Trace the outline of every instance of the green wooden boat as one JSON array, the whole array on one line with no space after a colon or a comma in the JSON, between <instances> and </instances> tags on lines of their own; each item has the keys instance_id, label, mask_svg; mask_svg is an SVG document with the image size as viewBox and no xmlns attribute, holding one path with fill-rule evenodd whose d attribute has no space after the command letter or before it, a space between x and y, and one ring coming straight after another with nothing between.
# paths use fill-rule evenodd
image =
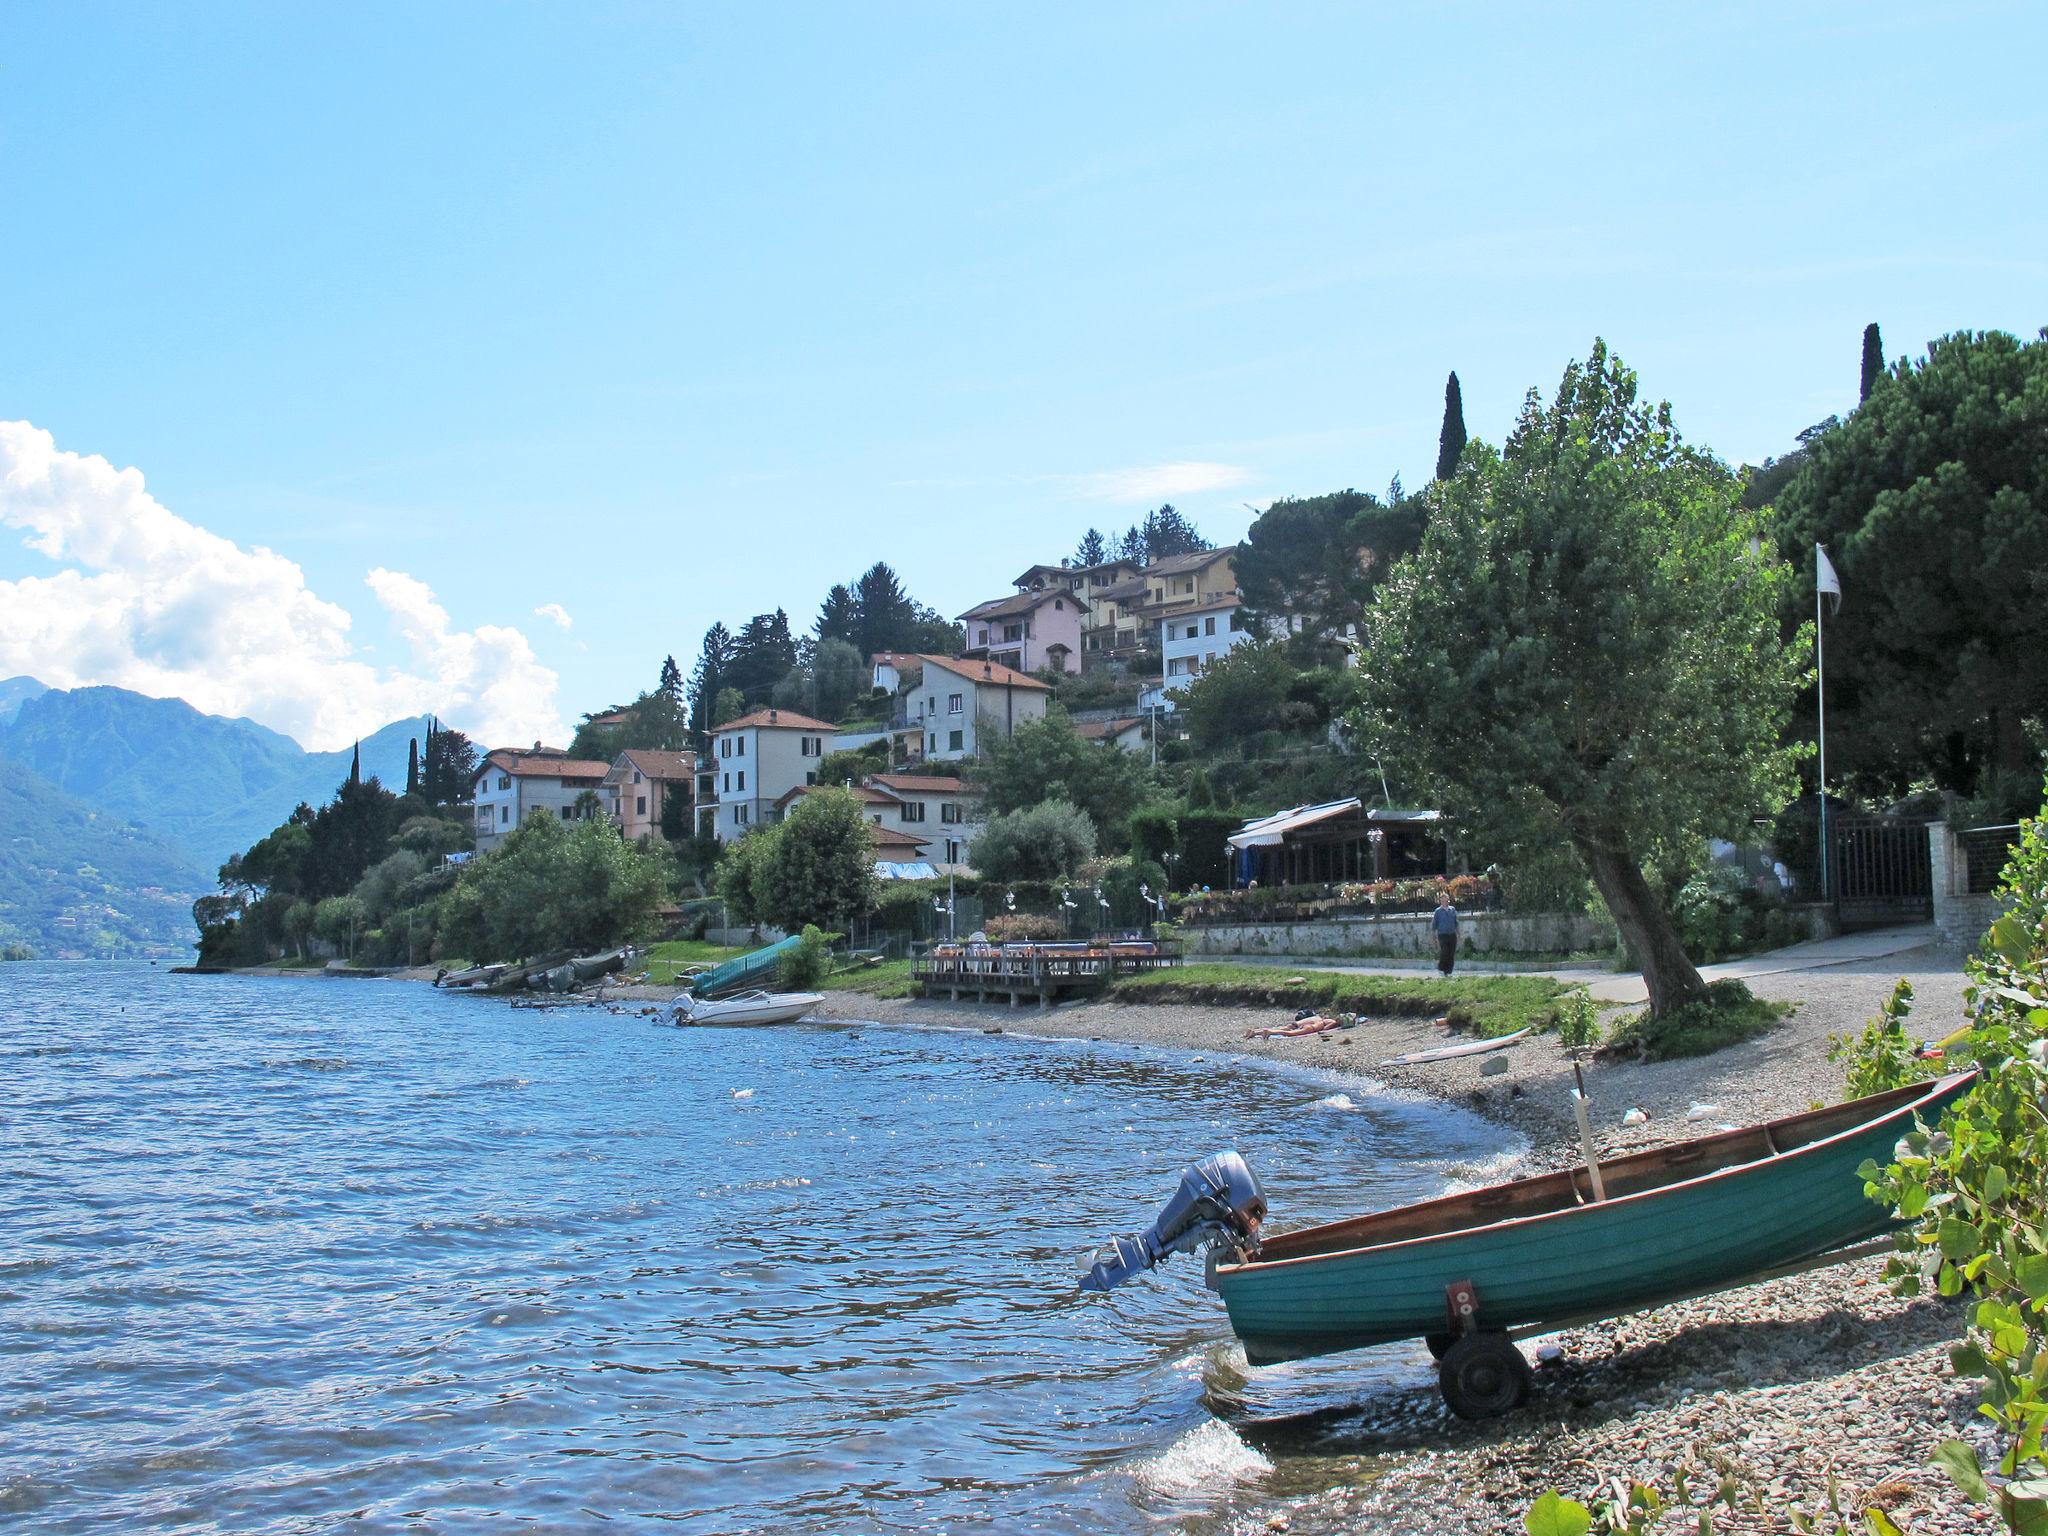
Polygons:
<instances>
[{"instance_id":1,"label":"green wooden boat","mask_svg":"<svg viewBox=\"0 0 2048 1536\"><path fill-rule=\"evenodd\" d=\"M1550 1330L1722 1289L1812 1260L1887 1231L1890 1213L1866 1196L1856 1169L1869 1157L1884 1163L1917 1118L1931 1125L1972 1080L1966 1072L1750 1127L1620 1157L1600 1164L1606 1198L1595 1200L1587 1169L1578 1167L1263 1239L1255 1258L1213 1263L1210 1276L1252 1364L1265 1364L1425 1336L1445 1363L1444 1389L1454 1408L1477 1416L1514 1406L1526 1391L1528 1370L1506 1335ZM1454 1381L1453 1344L1470 1380Z\"/></svg>"}]
</instances>

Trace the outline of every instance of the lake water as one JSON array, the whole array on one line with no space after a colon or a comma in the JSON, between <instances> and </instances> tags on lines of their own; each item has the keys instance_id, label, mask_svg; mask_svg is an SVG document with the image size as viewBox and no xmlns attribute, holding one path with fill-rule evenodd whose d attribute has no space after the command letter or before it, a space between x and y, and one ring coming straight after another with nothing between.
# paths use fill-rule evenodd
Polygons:
<instances>
[{"instance_id":1,"label":"lake water","mask_svg":"<svg viewBox=\"0 0 2048 1536\"><path fill-rule=\"evenodd\" d=\"M1189 1160L1234 1145L1258 1168L1283 1225L1435 1194L1452 1169L1501 1152L1501 1134L1473 1118L1259 1065L1024 1036L851 1025L688 1031L591 1008L527 1008L400 983L177 977L158 967L0 965L0 1528L56 1533L154 1528L241 1533L616 1527L673 1533L1232 1530L1291 1478L1230 1425L1357 1402L1388 1382L1428 1379L1419 1345L1245 1374L1220 1305L1187 1257L1105 1299L1076 1292L1079 1261L1102 1236L1148 1224Z\"/></svg>"}]
</instances>

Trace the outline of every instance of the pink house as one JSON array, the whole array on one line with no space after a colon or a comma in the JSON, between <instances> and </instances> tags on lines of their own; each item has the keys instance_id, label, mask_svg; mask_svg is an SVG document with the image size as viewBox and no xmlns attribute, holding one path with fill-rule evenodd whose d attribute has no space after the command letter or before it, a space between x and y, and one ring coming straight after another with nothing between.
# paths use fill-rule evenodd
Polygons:
<instances>
[{"instance_id":1,"label":"pink house","mask_svg":"<svg viewBox=\"0 0 2048 1536\"><path fill-rule=\"evenodd\" d=\"M1025 674L1047 670L1077 674L1081 669L1081 633L1087 604L1064 586L1053 586L983 603L958 616L965 630L963 657L994 662Z\"/></svg>"}]
</instances>

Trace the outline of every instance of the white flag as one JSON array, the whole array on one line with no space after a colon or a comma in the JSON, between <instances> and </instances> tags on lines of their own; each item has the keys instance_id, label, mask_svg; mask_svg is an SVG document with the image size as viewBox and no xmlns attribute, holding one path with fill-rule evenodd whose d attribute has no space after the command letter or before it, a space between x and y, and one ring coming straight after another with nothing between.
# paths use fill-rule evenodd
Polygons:
<instances>
[{"instance_id":1,"label":"white flag","mask_svg":"<svg viewBox=\"0 0 2048 1536\"><path fill-rule=\"evenodd\" d=\"M1816 544L1816 593L1832 595L1833 600L1829 612L1838 614L1842 599L1842 586L1838 575L1823 546Z\"/></svg>"}]
</instances>

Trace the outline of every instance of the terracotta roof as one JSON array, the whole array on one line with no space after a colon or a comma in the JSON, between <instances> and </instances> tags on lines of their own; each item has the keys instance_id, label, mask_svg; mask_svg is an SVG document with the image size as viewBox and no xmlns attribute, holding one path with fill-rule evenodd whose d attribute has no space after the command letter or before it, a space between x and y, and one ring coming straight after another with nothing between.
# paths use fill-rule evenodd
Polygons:
<instances>
[{"instance_id":1,"label":"terracotta roof","mask_svg":"<svg viewBox=\"0 0 2048 1536\"><path fill-rule=\"evenodd\" d=\"M785 729L828 732L835 732L838 727L791 711L766 708L757 710L713 728L713 735L742 729Z\"/></svg>"},{"instance_id":2,"label":"terracotta roof","mask_svg":"<svg viewBox=\"0 0 2048 1536\"><path fill-rule=\"evenodd\" d=\"M1220 548L1167 557L1147 565L1144 569L1147 576L1181 574L1201 569L1219 560L1233 557L1237 552L1235 545Z\"/></svg>"},{"instance_id":3,"label":"terracotta roof","mask_svg":"<svg viewBox=\"0 0 2048 1536\"><path fill-rule=\"evenodd\" d=\"M521 776L603 779L610 771L611 763L569 758L564 750L541 747L537 749L495 749L488 753L477 772L479 778L492 769L511 776Z\"/></svg>"},{"instance_id":4,"label":"terracotta roof","mask_svg":"<svg viewBox=\"0 0 2048 1536\"><path fill-rule=\"evenodd\" d=\"M915 662L920 659L916 653L879 652L869 656L869 664L871 668L883 665L888 665L900 668L905 664Z\"/></svg>"},{"instance_id":5,"label":"terracotta roof","mask_svg":"<svg viewBox=\"0 0 2048 1536\"><path fill-rule=\"evenodd\" d=\"M888 773L869 775L867 783L902 793L939 793L966 792L966 787L960 779L944 776Z\"/></svg>"},{"instance_id":6,"label":"terracotta roof","mask_svg":"<svg viewBox=\"0 0 2048 1536\"><path fill-rule=\"evenodd\" d=\"M1056 599L1076 600L1076 595L1062 587L1035 592L1026 592L984 602L958 615L958 620L989 619L1029 613Z\"/></svg>"},{"instance_id":7,"label":"terracotta roof","mask_svg":"<svg viewBox=\"0 0 2048 1536\"><path fill-rule=\"evenodd\" d=\"M826 789L836 789L844 786L803 784L793 787L774 802L778 808L785 808L799 798ZM859 784L853 786L851 792L866 804L892 806L900 802L893 796Z\"/></svg>"},{"instance_id":8,"label":"terracotta roof","mask_svg":"<svg viewBox=\"0 0 2048 1536\"><path fill-rule=\"evenodd\" d=\"M646 749L627 749L619 755L649 779L678 780L693 777L698 767L695 752Z\"/></svg>"},{"instance_id":9,"label":"terracotta roof","mask_svg":"<svg viewBox=\"0 0 2048 1536\"><path fill-rule=\"evenodd\" d=\"M920 838L897 829L871 825L869 829L877 850L921 850L929 846L931 838Z\"/></svg>"},{"instance_id":10,"label":"terracotta roof","mask_svg":"<svg viewBox=\"0 0 2048 1536\"><path fill-rule=\"evenodd\" d=\"M1144 724L1142 717L1101 721L1078 722L1075 726L1076 733L1088 739L1103 739L1111 736L1120 735L1126 731Z\"/></svg>"},{"instance_id":11,"label":"terracotta roof","mask_svg":"<svg viewBox=\"0 0 2048 1536\"><path fill-rule=\"evenodd\" d=\"M586 718L586 724L592 726L614 726L626 723L631 718L630 709L622 706L600 714L592 715Z\"/></svg>"},{"instance_id":12,"label":"terracotta roof","mask_svg":"<svg viewBox=\"0 0 2048 1536\"><path fill-rule=\"evenodd\" d=\"M923 655L920 660L969 681L988 686L1005 686L1045 692L1051 692L1050 685L998 663L987 661L947 658L934 655Z\"/></svg>"}]
</instances>

